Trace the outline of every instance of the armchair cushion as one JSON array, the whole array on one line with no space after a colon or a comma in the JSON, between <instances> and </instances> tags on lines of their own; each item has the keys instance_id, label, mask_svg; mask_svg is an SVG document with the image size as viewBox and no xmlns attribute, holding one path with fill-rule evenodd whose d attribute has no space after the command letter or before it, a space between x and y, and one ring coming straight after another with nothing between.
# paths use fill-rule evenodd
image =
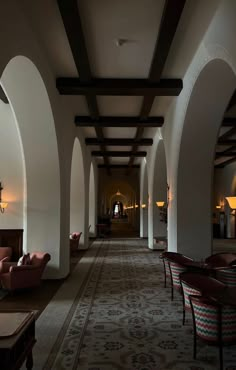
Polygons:
<instances>
[{"instance_id":1,"label":"armchair cushion","mask_svg":"<svg viewBox=\"0 0 236 370\"><path fill-rule=\"evenodd\" d=\"M28 252L27 254L25 254L19 258L18 263L17 261L17 266L27 265L31 264L30 255Z\"/></svg>"}]
</instances>

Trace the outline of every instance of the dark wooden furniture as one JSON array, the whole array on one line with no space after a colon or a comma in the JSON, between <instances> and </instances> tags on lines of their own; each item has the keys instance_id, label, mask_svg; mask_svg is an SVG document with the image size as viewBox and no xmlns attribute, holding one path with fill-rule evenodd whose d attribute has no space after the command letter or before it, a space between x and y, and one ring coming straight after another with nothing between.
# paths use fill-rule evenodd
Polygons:
<instances>
[{"instance_id":1,"label":"dark wooden furniture","mask_svg":"<svg viewBox=\"0 0 236 370\"><path fill-rule=\"evenodd\" d=\"M18 261L21 256L22 256L23 252L23 229L0 229L0 247L11 247L12 249L12 255L11 260L14 261Z\"/></svg>"},{"instance_id":2,"label":"dark wooden furniture","mask_svg":"<svg viewBox=\"0 0 236 370\"><path fill-rule=\"evenodd\" d=\"M20 369L24 362L26 361L26 368L29 370L33 369L33 362L32 349L36 341L35 336L35 319L38 311L26 311L20 310L16 311L10 310L5 310L0 312L0 320L4 321L4 325L1 326L0 331L0 366L1 370L15 370ZM22 316L22 319L17 320L17 315ZM14 321L15 323L15 329L14 326Z\"/></svg>"}]
</instances>

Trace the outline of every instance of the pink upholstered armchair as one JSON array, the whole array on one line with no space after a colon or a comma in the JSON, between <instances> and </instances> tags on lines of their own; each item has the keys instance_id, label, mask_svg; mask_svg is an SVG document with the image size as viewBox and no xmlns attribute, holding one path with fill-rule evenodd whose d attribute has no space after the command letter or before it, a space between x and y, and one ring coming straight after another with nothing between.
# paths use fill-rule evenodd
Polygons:
<instances>
[{"instance_id":1,"label":"pink upholstered armchair","mask_svg":"<svg viewBox=\"0 0 236 370\"><path fill-rule=\"evenodd\" d=\"M6 262L11 260L12 252L12 248L10 247L0 247L0 261L4 261Z\"/></svg>"},{"instance_id":2,"label":"pink upholstered armchair","mask_svg":"<svg viewBox=\"0 0 236 370\"><path fill-rule=\"evenodd\" d=\"M16 262L0 262L0 274L2 286L5 289L12 291L18 289L23 289L38 286L40 285L42 275L46 265L50 259L50 254L40 252L30 253L30 264L18 266Z\"/></svg>"}]
</instances>

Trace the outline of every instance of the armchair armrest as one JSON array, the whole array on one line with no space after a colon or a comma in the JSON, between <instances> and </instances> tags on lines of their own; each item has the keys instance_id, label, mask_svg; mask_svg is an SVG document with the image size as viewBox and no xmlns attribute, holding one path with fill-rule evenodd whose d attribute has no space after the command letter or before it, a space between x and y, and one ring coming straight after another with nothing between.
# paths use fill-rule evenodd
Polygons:
<instances>
[{"instance_id":1,"label":"armchair armrest","mask_svg":"<svg viewBox=\"0 0 236 370\"><path fill-rule=\"evenodd\" d=\"M16 272L33 270L37 270L39 268L33 265L23 265L19 266L15 265L13 265L9 268L9 272Z\"/></svg>"},{"instance_id":2,"label":"armchair armrest","mask_svg":"<svg viewBox=\"0 0 236 370\"><path fill-rule=\"evenodd\" d=\"M9 271L12 266L16 266L17 264L17 262L10 262L0 261L0 272L1 274L4 273L10 272Z\"/></svg>"}]
</instances>

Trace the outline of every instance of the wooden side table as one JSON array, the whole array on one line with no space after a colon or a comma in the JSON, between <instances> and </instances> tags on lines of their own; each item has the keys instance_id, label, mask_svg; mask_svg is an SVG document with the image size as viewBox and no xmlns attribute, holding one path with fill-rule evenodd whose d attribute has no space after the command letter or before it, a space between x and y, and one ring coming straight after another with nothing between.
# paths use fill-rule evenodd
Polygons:
<instances>
[{"instance_id":1,"label":"wooden side table","mask_svg":"<svg viewBox=\"0 0 236 370\"><path fill-rule=\"evenodd\" d=\"M29 370L33 369L33 363L32 348L36 342L35 335L35 320L37 315L37 311L27 311L19 310L15 311L11 310L0 310L0 324L1 322L0 331L0 370L15 370L20 369L24 362L26 361L26 368Z\"/></svg>"}]
</instances>

